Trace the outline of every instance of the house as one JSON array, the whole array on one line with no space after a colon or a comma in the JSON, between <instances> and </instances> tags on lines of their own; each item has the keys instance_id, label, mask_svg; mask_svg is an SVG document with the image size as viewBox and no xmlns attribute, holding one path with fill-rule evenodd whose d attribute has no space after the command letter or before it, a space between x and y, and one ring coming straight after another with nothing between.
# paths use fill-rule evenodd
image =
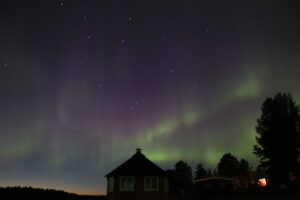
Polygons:
<instances>
[{"instance_id":1,"label":"house","mask_svg":"<svg viewBox=\"0 0 300 200\"><path fill-rule=\"evenodd\" d=\"M235 187L235 180L231 178L221 177L207 177L209 178L196 179L194 184L195 186L195 190L196 196L200 197L203 196L229 196L233 194Z\"/></svg>"},{"instance_id":2,"label":"house","mask_svg":"<svg viewBox=\"0 0 300 200\"><path fill-rule=\"evenodd\" d=\"M141 153L141 149L136 149L136 153L128 160L112 171L106 175L107 181L108 181L107 188L107 199L110 200L150 200L167 200L170 198L169 189L169 181L166 175L164 170L152 162Z\"/></svg>"}]
</instances>

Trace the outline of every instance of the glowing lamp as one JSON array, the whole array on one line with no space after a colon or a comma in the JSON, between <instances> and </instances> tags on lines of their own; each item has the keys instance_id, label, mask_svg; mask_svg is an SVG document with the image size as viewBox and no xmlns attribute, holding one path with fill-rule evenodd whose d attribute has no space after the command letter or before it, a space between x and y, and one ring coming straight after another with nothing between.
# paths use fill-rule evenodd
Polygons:
<instances>
[{"instance_id":1,"label":"glowing lamp","mask_svg":"<svg viewBox=\"0 0 300 200\"><path fill-rule=\"evenodd\" d=\"M264 187L268 185L267 184L266 178L262 178L258 180L258 184L260 187Z\"/></svg>"}]
</instances>

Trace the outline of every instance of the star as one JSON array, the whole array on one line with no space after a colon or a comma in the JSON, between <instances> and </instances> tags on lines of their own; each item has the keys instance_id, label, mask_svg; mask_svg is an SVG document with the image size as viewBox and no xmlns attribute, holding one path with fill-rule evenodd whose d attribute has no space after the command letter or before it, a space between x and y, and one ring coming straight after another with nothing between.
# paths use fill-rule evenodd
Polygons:
<instances>
[{"instance_id":1,"label":"star","mask_svg":"<svg viewBox=\"0 0 300 200\"><path fill-rule=\"evenodd\" d=\"M6 0L12 2L4 5L2 12L6 17L0 20L3 27L0 31L2 37L0 51L0 113L1 123L0 132L1 144L6 151L0 153L0 163L1 181L16 185L26 182L42 187L59 186L55 189L65 189L80 193L106 194L107 181L104 176L133 154L135 146L143 146L145 155L152 161L168 169L172 169L177 161L183 159L186 163L196 165L199 161L214 169L223 153L233 153L237 158L247 157L254 167L258 161L252 153L252 148L255 142L255 125L264 99L286 89L292 92L296 100L300 101L300 70L297 66L300 41L300 30L296 22L300 15L296 8L296 3L286 0L271 4L251 3L251 9L244 3L227 1L214 4L208 1L197 1L193 0L175 1L170 6L160 1L128 1L121 5L116 5L110 1L77 1L53 0L38 6L32 1L20 4L12 0ZM22 29L25 23L25 33L18 37L16 30Z\"/></svg>"}]
</instances>

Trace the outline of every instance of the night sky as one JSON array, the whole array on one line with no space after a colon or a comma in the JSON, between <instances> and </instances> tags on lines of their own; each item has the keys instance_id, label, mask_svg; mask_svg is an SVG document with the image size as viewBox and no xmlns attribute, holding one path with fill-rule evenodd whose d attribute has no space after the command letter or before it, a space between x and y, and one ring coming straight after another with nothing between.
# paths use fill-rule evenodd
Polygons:
<instances>
[{"instance_id":1,"label":"night sky","mask_svg":"<svg viewBox=\"0 0 300 200\"><path fill-rule=\"evenodd\" d=\"M299 1L285 0L145 0L96 1L88 0L74 1L40 0L33 1L1 0L0 5L0 186L29 186L60 189L79 193L102 194L106 192L106 180L103 176L132 156L138 146L146 156L164 169L173 168L176 161L183 160L193 167L200 162L207 168L215 168L222 155L229 152L240 158L246 158L254 168L259 161L252 153L255 136L256 119L261 115L260 107L265 98L274 96L278 92L291 92L295 100L300 102L300 22Z\"/></svg>"}]
</instances>

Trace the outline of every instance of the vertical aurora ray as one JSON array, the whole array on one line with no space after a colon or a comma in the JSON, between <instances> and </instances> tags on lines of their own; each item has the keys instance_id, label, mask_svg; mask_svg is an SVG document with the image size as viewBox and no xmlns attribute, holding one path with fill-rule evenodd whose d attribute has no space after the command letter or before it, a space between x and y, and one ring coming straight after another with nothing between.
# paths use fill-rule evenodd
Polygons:
<instances>
[{"instance_id":1,"label":"vertical aurora ray","mask_svg":"<svg viewBox=\"0 0 300 200\"><path fill-rule=\"evenodd\" d=\"M210 2L192 1L185 3L176 0L169 3L158 1L145 2L141 1L101 1L78 2L65 0L63 5L54 1L33 1L29 2L2 0L0 4L0 104L0 186L13 185L30 185L40 187L50 187L82 193L106 193L106 182L104 175L129 158L137 147L142 148L145 155L166 169L173 168L176 161L183 160L193 166L201 162L207 167L214 169L223 154L229 152L240 158L245 158L255 167L258 160L252 155L255 133L255 124L260 112L260 106L264 99L278 92L291 92L296 100L300 102L299 59L300 45L298 23L299 13L296 4L291 1L267 3L259 3L248 0L232 3L219 1L217 5Z\"/></svg>"}]
</instances>

